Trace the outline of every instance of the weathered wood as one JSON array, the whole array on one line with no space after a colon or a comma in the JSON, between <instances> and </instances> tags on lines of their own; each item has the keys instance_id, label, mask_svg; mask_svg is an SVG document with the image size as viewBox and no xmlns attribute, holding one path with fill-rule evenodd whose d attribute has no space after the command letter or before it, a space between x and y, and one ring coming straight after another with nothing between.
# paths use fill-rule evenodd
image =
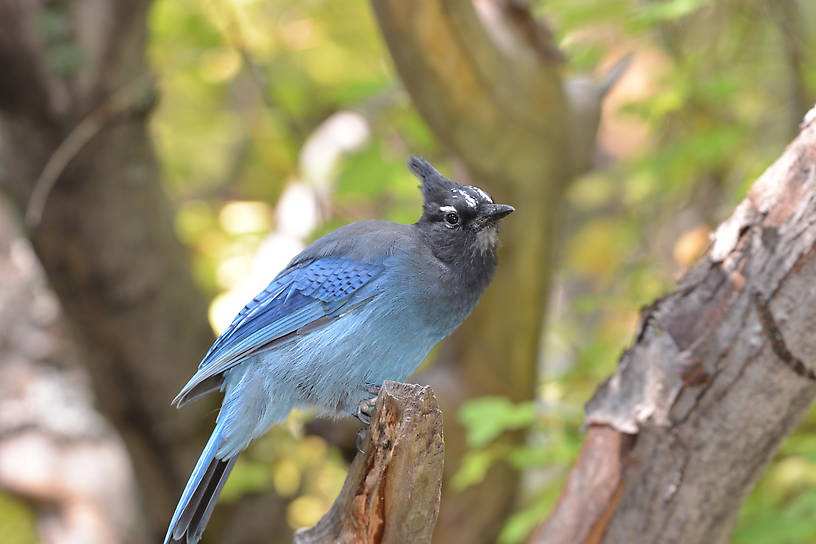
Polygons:
<instances>
[{"instance_id":1,"label":"weathered wood","mask_svg":"<svg viewBox=\"0 0 816 544\"><path fill-rule=\"evenodd\" d=\"M375 415L368 430L370 438L363 446L367 453L358 453L351 466L342 490L329 512L312 528L297 530L294 539L295 544L337 543L372 544L405 543L420 544L430 542L439 511L444 453L442 414L435 395L429 387L395 382L385 382L378 397Z\"/></svg>"},{"instance_id":2,"label":"weathered wood","mask_svg":"<svg viewBox=\"0 0 816 544\"><path fill-rule=\"evenodd\" d=\"M609 516L613 512L621 491L622 474L629 460L628 454L634 444L634 437L620 432L608 426L591 426L588 430L580 456L551 515L547 526L538 538L538 542L577 543L597 543Z\"/></svg>"},{"instance_id":3,"label":"weathered wood","mask_svg":"<svg viewBox=\"0 0 816 544\"><path fill-rule=\"evenodd\" d=\"M798 137L756 183L732 216L716 230L709 254L682 280L676 290L644 310L635 343L622 355L617 373L600 386L585 408L590 429L586 444L554 511L533 541L550 544L651 542L658 543L708 544L726 542L741 504L787 434L797 426L816 398L816 286L816 125L811 114Z\"/></svg>"}]
</instances>

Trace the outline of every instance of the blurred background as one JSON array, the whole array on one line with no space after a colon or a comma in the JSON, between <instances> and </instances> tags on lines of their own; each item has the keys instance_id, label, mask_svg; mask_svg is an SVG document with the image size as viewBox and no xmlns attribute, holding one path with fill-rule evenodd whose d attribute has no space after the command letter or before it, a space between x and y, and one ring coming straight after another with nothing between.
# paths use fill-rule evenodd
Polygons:
<instances>
[{"instance_id":1,"label":"blurred background","mask_svg":"<svg viewBox=\"0 0 816 544\"><path fill-rule=\"evenodd\" d=\"M157 0L150 2L1 0L0 9L0 184L0 543L155 542L160 536L213 422L219 399L202 400L176 412L168 403L191 374L216 333L307 243L342 224L369 217L412 223L419 215L421 196L404 165L410 154L423 155L452 178L478 184L519 211L506 221L497 280L461 331L433 352L415 379L435 387L446 412L446 477L437 542L521 542L549 512L581 445L582 407L632 338L640 308L667 291L706 249L710 232L746 194L751 183L780 154L816 98L816 4L807 0L584 0L369 3L334 0ZM243 454L228 482L204 539L209 542L289 542L294 528L315 524L341 489L357 423L315 421L309 413L296 413ZM816 412L783 445L743 508L731 540L738 544L816 542Z\"/></svg>"}]
</instances>

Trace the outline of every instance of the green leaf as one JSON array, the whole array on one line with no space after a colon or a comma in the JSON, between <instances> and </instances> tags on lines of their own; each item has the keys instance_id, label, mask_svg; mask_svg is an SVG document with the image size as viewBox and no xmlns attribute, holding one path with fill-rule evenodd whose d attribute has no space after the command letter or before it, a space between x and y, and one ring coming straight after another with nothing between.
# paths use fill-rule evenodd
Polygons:
<instances>
[{"instance_id":1,"label":"green leaf","mask_svg":"<svg viewBox=\"0 0 816 544\"><path fill-rule=\"evenodd\" d=\"M467 442L470 447L482 447L506 430L517 429L529 426L535 419L535 408L532 402L514 404L504 397L483 397L469 401L463 405L458 414L459 421L467 430Z\"/></svg>"},{"instance_id":2,"label":"green leaf","mask_svg":"<svg viewBox=\"0 0 816 544\"><path fill-rule=\"evenodd\" d=\"M657 22L677 19L691 15L701 7L710 3L710 0L672 0L668 1L647 3L642 6L640 14L640 20L644 23L653 23Z\"/></svg>"},{"instance_id":3,"label":"green leaf","mask_svg":"<svg viewBox=\"0 0 816 544\"><path fill-rule=\"evenodd\" d=\"M488 470L495 460L496 454L490 450L468 451L462 459L460 467L451 480L451 483L455 491L461 491L466 488L482 481Z\"/></svg>"},{"instance_id":4,"label":"green leaf","mask_svg":"<svg viewBox=\"0 0 816 544\"><path fill-rule=\"evenodd\" d=\"M499 544L519 544L525 541L530 532L542 522L546 518L547 514L552 508L559 494L561 479L559 478L557 482L553 482L539 498L527 507L515 513L508 519L499 536L498 540Z\"/></svg>"}]
</instances>

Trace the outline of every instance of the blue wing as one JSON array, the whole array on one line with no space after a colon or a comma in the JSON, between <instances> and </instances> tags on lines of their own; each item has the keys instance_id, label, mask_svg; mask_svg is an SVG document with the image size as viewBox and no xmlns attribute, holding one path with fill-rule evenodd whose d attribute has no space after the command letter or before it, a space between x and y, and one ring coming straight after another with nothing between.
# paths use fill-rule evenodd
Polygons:
<instances>
[{"instance_id":1,"label":"blue wing","mask_svg":"<svg viewBox=\"0 0 816 544\"><path fill-rule=\"evenodd\" d=\"M260 293L241 310L230 325L214 343L201 362L198 371L172 402L179 407L189 401L220 386L223 372L284 337L319 325L350 310L366 300L353 300L356 292L383 272L384 266L380 264L366 264L344 259L328 257L302 262L283 271Z\"/></svg>"}]
</instances>

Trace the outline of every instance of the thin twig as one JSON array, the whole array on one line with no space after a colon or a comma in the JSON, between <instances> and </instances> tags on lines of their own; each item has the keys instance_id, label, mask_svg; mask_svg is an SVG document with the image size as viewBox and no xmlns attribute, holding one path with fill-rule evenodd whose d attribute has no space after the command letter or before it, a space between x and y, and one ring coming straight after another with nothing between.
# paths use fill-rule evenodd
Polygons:
<instances>
[{"instance_id":1,"label":"thin twig","mask_svg":"<svg viewBox=\"0 0 816 544\"><path fill-rule=\"evenodd\" d=\"M624 75L628 70L634 57L634 52L628 52L615 63L603 76L600 83L600 91L601 97L606 96Z\"/></svg>"},{"instance_id":2,"label":"thin twig","mask_svg":"<svg viewBox=\"0 0 816 544\"><path fill-rule=\"evenodd\" d=\"M52 153L34 184L25 213L25 220L28 228L35 229L41 222L46 202L58 179L69 163L96 134L114 118L133 105L141 101L144 96L145 81L153 81L149 74L142 74L121 87L99 106L80 121Z\"/></svg>"}]
</instances>

